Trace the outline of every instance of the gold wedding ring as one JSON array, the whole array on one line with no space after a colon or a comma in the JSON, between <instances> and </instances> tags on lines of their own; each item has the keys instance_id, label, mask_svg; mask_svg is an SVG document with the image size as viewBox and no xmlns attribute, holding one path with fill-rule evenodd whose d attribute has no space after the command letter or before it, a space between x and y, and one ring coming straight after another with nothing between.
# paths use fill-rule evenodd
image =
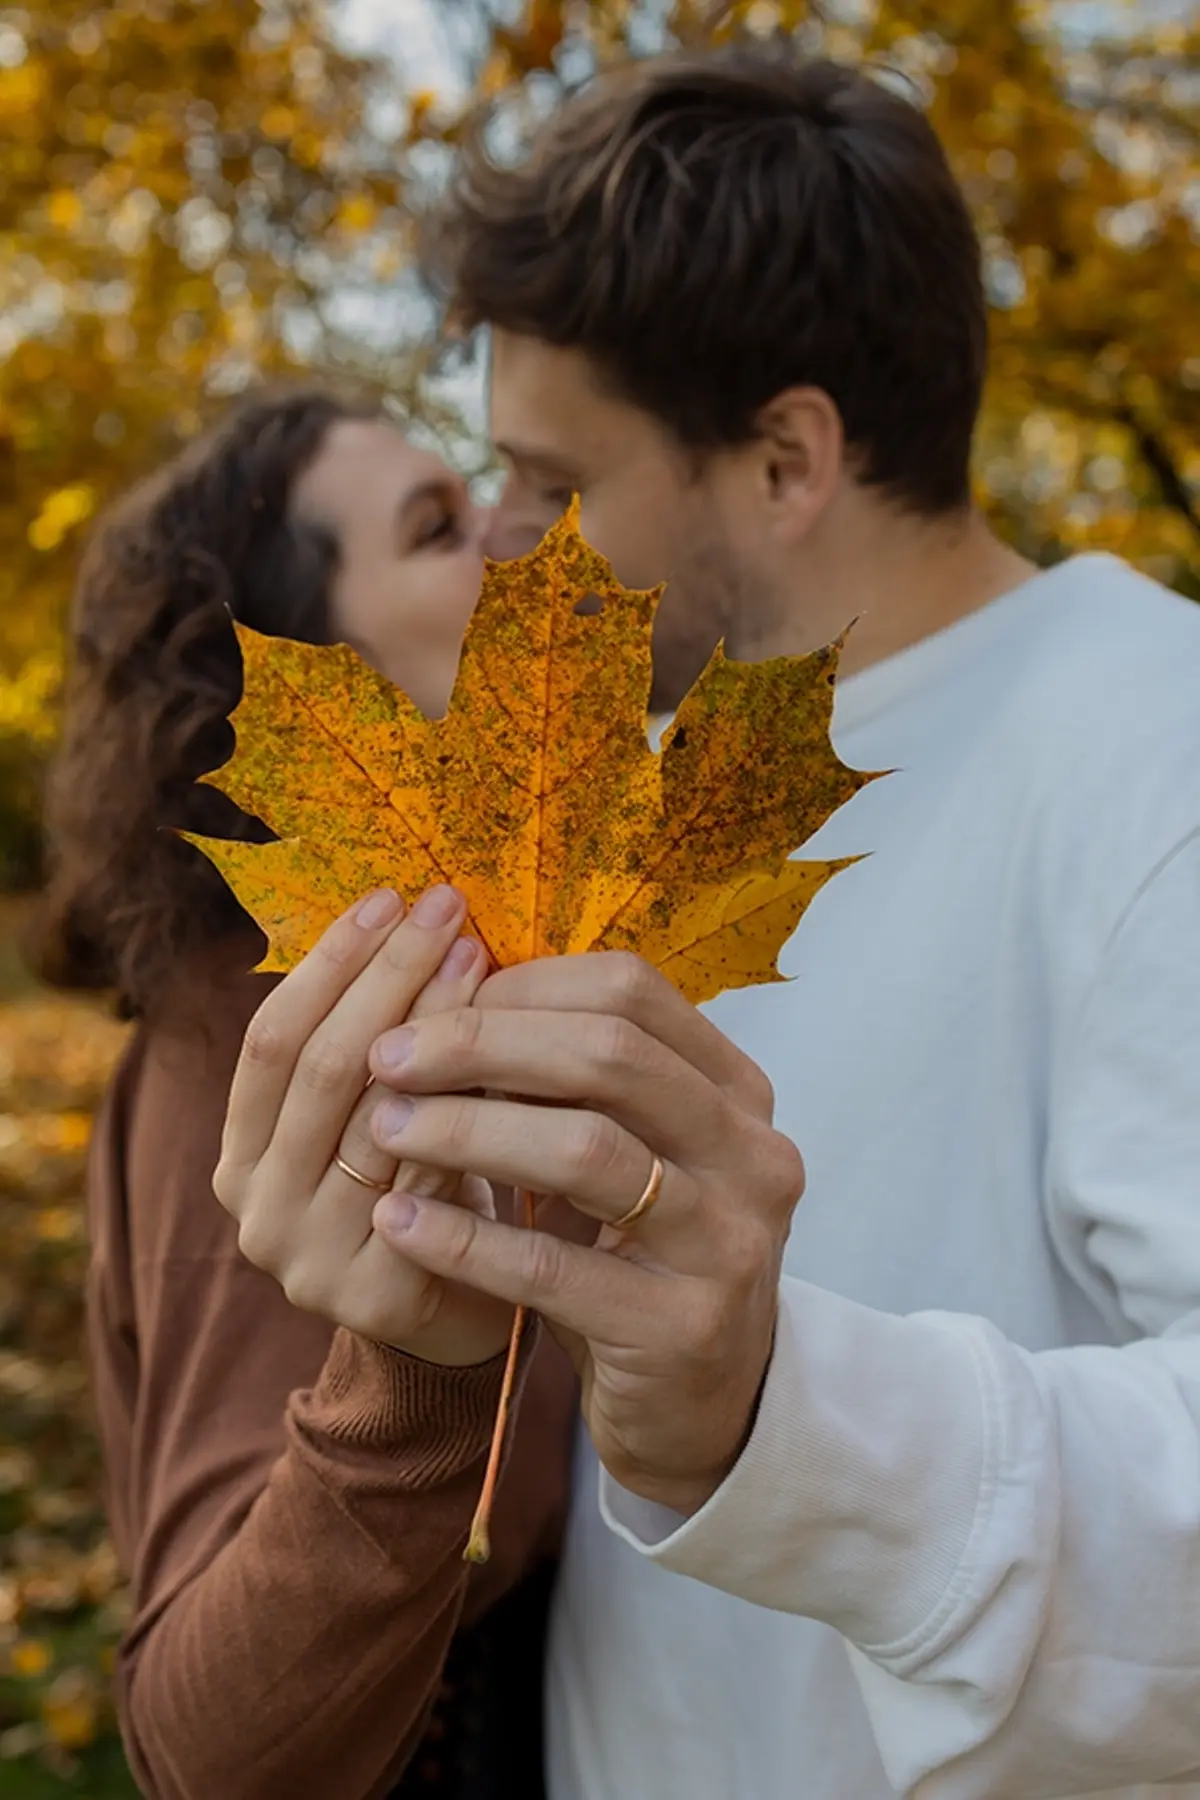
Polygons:
<instances>
[{"instance_id":1,"label":"gold wedding ring","mask_svg":"<svg viewBox=\"0 0 1200 1800\"><path fill-rule=\"evenodd\" d=\"M338 1154L334 1159L335 1166L357 1183L363 1187L381 1193L390 1192L392 1181L378 1182L369 1178L353 1167Z\"/></svg>"},{"instance_id":2,"label":"gold wedding ring","mask_svg":"<svg viewBox=\"0 0 1200 1800\"><path fill-rule=\"evenodd\" d=\"M612 1228L621 1231L626 1231L647 1214L658 1199L664 1176L664 1164L659 1157L655 1155L647 1183L640 1197L628 1212L616 1220L610 1222Z\"/></svg>"},{"instance_id":3,"label":"gold wedding ring","mask_svg":"<svg viewBox=\"0 0 1200 1800\"><path fill-rule=\"evenodd\" d=\"M334 1156L335 1168L339 1168L362 1188L371 1188L372 1193L392 1193L392 1183L388 1181L373 1181L358 1168L354 1168L345 1161L345 1156ZM374 1075L369 1075L363 1093L374 1087ZM362 1094L358 1098L362 1099Z\"/></svg>"},{"instance_id":4,"label":"gold wedding ring","mask_svg":"<svg viewBox=\"0 0 1200 1800\"><path fill-rule=\"evenodd\" d=\"M390 1191L392 1184L391 1180L381 1183L369 1178L353 1167L339 1154L335 1154L334 1165L358 1184L367 1189L382 1193ZM363 1091L363 1096L375 1084L375 1077L369 1074Z\"/></svg>"}]
</instances>

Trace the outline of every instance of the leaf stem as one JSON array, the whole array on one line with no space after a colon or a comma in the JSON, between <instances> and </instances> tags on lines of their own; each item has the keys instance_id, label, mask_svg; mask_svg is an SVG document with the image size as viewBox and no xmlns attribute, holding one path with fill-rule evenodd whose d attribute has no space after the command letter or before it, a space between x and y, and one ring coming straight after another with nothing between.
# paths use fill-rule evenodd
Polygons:
<instances>
[{"instance_id":1,"label":"leaf stem","mask_svg":"<svg viewBox=\"0 0 1200 1800\"><path fill-rule=\"evenodd\" d=\"M464 1560L473 1564L485 1564L491 1556L490 1523L511 1408L520 1348L528 1315L525 1306L518 1306L514 1313L501 1389L485 1473L479 1499L472 1522ZM534 1197L530 1191L522 1190L524 1225L532 1229L536 1221Z\"/></svg>"}]
</instances>

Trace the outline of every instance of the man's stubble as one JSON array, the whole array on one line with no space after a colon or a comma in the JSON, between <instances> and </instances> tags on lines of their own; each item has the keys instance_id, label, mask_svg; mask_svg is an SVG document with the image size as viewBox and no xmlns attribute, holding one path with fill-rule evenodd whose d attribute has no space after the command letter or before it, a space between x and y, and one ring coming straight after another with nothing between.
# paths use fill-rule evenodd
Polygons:
<instances>
[{"instance_id":1,"label":"man's stubble","mask_svg":"<svg viewBox=\"0 0 1200 1800\"><path fill-rule=\"evenodd\" d=\"M766 609L767 597L726 540L713 535L695 536L679 559L663 593L653 625L653 676L650 711L657 715L674 713L722 641L729 656L746 655L756 633L755 622Z\"/></svg>"}]
</instances>

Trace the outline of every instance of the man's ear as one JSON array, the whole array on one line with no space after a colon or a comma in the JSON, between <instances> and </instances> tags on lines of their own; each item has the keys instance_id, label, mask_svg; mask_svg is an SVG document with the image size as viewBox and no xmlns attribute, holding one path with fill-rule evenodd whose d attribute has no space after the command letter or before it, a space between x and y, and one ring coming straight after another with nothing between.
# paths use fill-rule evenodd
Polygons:
<instances>
[{"instance_id":1,"label":"man's ear","mask_svg":"<svg viewBox=\"0 0 1200 1800\"><path fill-rule=\"evenodd\" d=\"M817 387L798 387L785 390L763 408L758 418L760 467L767 497L779 534L786 540L804 536L829 503L844 473L844 434L839 411L829 395Z\"/></svg>"}]
</instances>

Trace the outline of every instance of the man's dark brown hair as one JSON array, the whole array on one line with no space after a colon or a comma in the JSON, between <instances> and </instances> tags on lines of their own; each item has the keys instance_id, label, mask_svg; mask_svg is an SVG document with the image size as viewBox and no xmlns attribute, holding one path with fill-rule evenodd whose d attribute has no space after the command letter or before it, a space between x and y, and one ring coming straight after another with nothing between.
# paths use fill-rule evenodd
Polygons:
<instances>
[{"instance_id":1,"label":"man's dark brown hair","mask_svg":"<svg viewBox=\"0 0 1200 1800\"><path fill-rule=\"evenodd\" d=\"M448 284L452 316L467 330L484 323L584 352L610 388L663 420L684 444L704 451L748 441L764 404L794 384L823 388L837 405L859 479L881 485L913 510L935 515L967 503L969 450L986 363L986 321L978 244L966 206L933 130L915 105L862 72L825 61L803 61L784 48L741 47L636 62L610 73L570 97L541 129L525 159L514 166L488 155L482 129L468 143L434 243L433 268Z\"/></svg>"}]
</instances>

